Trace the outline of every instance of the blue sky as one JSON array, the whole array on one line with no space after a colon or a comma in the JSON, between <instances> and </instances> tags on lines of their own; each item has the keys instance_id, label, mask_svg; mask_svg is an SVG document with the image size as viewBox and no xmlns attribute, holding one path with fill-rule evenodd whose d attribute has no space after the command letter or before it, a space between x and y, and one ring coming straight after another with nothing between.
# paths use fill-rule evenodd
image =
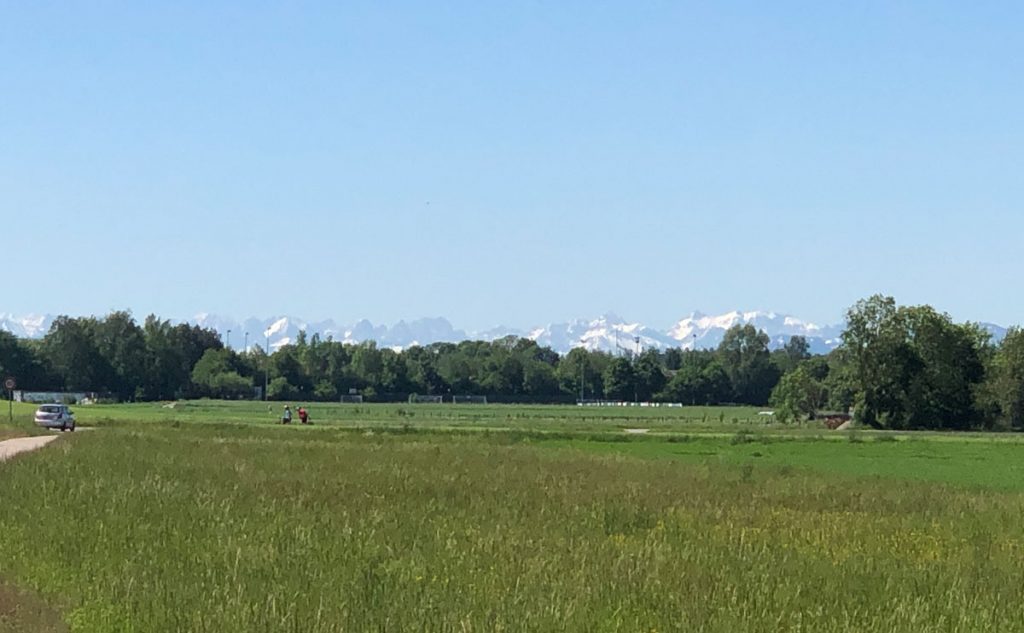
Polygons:
<instances>
[{"instance_id":1,"label":"blue sky","mask_svg":"<svg viewBox=\"0 0 1024 633\"><path fill-rule=\"evenodd\" d=\"M443 314L460 327L525 326L611 311L661 327L693 310L772 309L833 323L853 301L876 292L894 294L901 303L930 303L960 319L1023 323L1024 219L1024 4L1007 2L528 2L289 3L0 3L0 218L6 278L0 312L102 313L119 308L180 318L203 310L239 317L279 315L383 321Z\"/></svg>"}]
</instances>

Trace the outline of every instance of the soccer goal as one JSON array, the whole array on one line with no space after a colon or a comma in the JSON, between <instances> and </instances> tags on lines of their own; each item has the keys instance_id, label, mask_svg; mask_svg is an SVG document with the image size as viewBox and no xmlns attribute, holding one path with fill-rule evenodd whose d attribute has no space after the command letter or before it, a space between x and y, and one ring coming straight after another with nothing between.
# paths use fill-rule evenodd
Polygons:
<instances>
[{"instance_id":1,"label":"soccer goal","mask_svg":"<svg viewBox=\"0 0 1024 633\"><path fill-rule=\"evenodd\" d=\"M340 399L340 403L363 403L363 396L357 394L355 395L350 394L346 395L342 395Z\"/></svg>"},{"instance_id":2,"label":"soccer goal","mask_svg":"<svg viewBox=\"0 0 1024 633\"><path fill-rule=\"evenodd\" d=\"M456 395L452 397L453 404L487 404L487 397L480 395Z\"/></svg>"},{"instance_id":3,"label":"soccer goal","mask_svg":"<svg viewBox=\"0 0 1024 633\"><path fill-rule=\"evenodd\" d=\"M442 404L443 402L443 396L437 395L422 395L412 394L409 398L409 402L419 404L419 403Z\"/></svg>"}]
</instances>

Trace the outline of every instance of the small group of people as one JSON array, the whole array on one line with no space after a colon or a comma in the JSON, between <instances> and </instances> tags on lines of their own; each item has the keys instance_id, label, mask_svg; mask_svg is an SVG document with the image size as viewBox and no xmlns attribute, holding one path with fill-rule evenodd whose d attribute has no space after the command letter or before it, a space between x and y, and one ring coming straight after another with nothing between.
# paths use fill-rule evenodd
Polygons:
<instances>
[{"instance_id":1,"label":"small group of people","mask_svg":"<svg viewBox=\"0 0 1024 633\"><path fill-rule=\"evenodd\" d=\"M308 412L304 407L300 406L297 410L298 417L301 424L312 424ZM287 405L285 405L281 420L281 424L290 424L292 420L292 413L291 408Z\"/></svg>"}]
</instances>

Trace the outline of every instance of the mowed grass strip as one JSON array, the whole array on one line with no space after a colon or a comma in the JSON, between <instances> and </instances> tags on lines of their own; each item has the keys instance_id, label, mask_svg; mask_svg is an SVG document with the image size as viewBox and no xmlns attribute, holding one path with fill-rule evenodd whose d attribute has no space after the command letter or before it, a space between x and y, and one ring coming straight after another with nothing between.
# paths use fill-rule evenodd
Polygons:
<instances>
[{"instance_id":1,"label":"mowed grass strip","mask_svg":"<svg viewBox=\"0 0 1024 633\"><path fill-rule=\"evenodd\" d=\"M529 429L546 428L581 431L612 430L639 426L660 430L763 426L772 418L758 415L758 409L750 407L579 407L571 405L375 404L291 403L293 410L301 404L307 405L316 426L414 426L418 428L506 428ZM169 403L145 403L77 406L75 410L79 423L86 425L112 426L175 422L234 423L263 425L279 423L284 402L194 400Z\"/></svg>"},{"instance_id":2,"label":"mowed grass strip","mask_svg":"<svg viewBox=\"0 0 1024 633\"><path fill-rule=\"evenodd\" d=\"M140 430L110 429L75 436L0 467L0 574L58 606L73 631L723 631L1024 631L1024 607L1017 598L1023 578L1022 495L895 481L838 479L795 472L545 450L482 436L281 433L274 429L154 426Z\"/></svg>"},{"instance_id":3,"label":"mowed grass strip","mask_svg":"<svg viewBox=\"0 0 1024 633\"><path fill-rule=\"evenodd\" d=\"M819 437L765 433L741 433L729 435L694 434L665 437L605 437L603 442L571 437L553 437L543 442L544 447L569 449L602 455L619 455L651 459L670 459L687 463L746 468L764 471L786 472L795 469L820 472L824 476L840 475L857 478L856 485L863 485L864 478L877 478L883 486L894 480L911 480L999 490L1024 492L1024 447L1017 436L990 434L986 441L975 437L911 433L866 435L859 432L823 435Z\"/></svg>"}]
</instances>

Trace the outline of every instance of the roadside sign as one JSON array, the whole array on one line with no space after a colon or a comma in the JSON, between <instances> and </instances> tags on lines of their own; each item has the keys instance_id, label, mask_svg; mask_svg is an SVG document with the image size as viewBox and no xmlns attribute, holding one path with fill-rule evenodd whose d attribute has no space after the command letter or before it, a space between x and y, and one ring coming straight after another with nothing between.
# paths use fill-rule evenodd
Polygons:
<instances>
[{"instance_id":1,"label":"roadside sign","mask_svg":"<svg viewBox=\"0 0 1024 633\"><path fill-rule=\"evenodd\" d=\"M4 387L8 392L9 398L9 423L13 424L13 391L16 385L16 380L12 377L6 377L4 381Z\"/></svg>"}]
</instances>

